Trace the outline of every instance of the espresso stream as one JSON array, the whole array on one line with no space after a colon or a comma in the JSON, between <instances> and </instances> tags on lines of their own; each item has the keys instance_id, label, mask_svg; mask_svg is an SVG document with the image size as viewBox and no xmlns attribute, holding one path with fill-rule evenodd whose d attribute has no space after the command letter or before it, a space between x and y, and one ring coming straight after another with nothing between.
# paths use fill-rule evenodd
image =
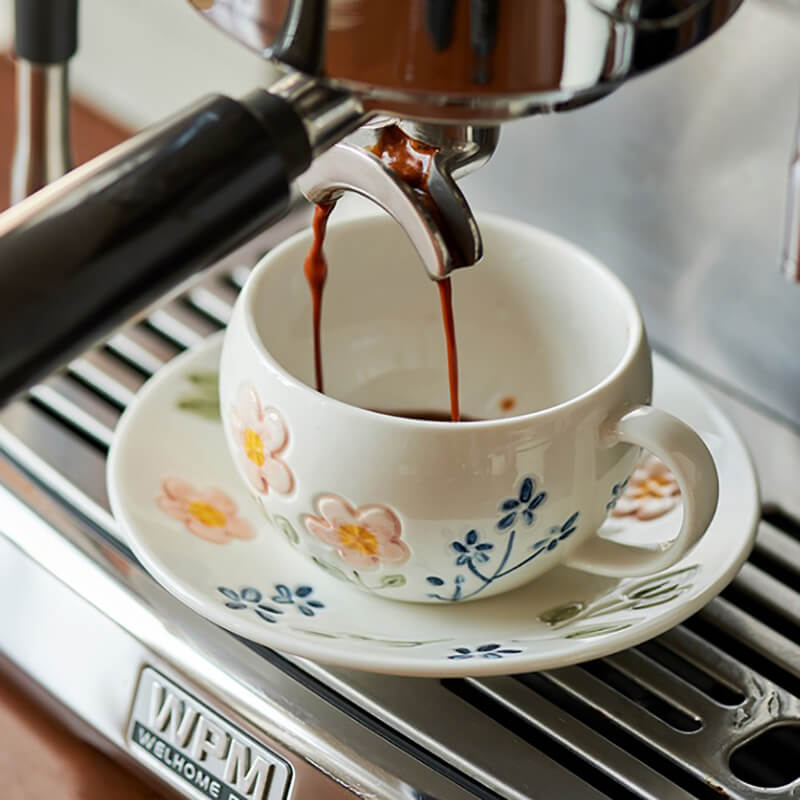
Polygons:
<instances>
[{"instance_id":1,"label":"espresso stream","mask_svg":"<svg viewBox=\"0 0 800 800\"><path fill-rule=\"evenodd\" d=\"M402 178L424 203L431 213L436 214L436 207L428 191L428 179L431 163L436 149L410 138L397 125L382 128L378 143L370 150ZM328 219L336 202L316 206L313 222L313 241L304 263L304 270L312 295L314 357L316 387L319 392L323 392L323 376L321 346L321 319L323 292L328 271L328 267L323 248ZM461 421L459 404L457 351L452 301L452 288L450 278L437 281L447 353L450 406L449 420L455 422ZM449 418L442 412L425 410L404 412L384 411L392 415L432 420L445 421Z\"/></svg>"}]
</instances>

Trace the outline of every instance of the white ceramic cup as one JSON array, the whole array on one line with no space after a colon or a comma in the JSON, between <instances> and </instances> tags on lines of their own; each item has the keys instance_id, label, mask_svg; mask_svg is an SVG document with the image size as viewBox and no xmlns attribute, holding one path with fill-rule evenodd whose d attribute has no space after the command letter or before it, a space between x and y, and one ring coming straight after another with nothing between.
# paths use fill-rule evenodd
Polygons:
<instances>
[{"instance_id":1,"label":"white ceramic cup","mask_svg":"<svg viewBox=\"0 0 800 800\"><path fill-rule=\"evenodd\" d=\"M311 233L300 233L267 254L256 267L237 303L227 331L221 363L220 398L227 443L241 475L266 512L265 534L284 547L280 530L321 568L390 599L442 603L486 597L518 587L562 563L604 575L639 575L661 570L676 562L707 530L717 503L717 476L712 458L698 435L683 422L651 406L652 359L640 314L626 287L593 257L568 242L524 224L485 215L480 221L486 251L482 263L452 275L463 413L486 421L455 423L402 418L364 409L445 411L449 409L446 358L438 294L400 228L389 218L371 217L330 224L325 245L330 267L322 318L325 395L314 391L310 293L302 269ZM596 535L642 449L655 453L675 474L683 496L683 521L673 540L645 548L616 543Z\"/></svg>"}]
</instances>

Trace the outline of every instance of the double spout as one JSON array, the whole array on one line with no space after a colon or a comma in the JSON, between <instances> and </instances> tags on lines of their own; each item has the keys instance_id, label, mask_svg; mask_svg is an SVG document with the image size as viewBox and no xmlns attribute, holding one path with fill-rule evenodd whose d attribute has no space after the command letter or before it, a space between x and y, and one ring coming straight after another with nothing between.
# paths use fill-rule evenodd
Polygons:
<instances>
[{"instance_id":1,"label":"double spout","mask_svg":"<svg viewBox=\"0 0 800 800\"><path fill-rule=\"evenodd\" d=\"M334 202L346 191L352 191L369 199L389 213L403 228L417 251L430 278L437 281L447 278L453 270L476 263L483 256L480 231L465 197L454 181L488 162L497 144L500 128L401 122L385 121L381 127L364 127L348 140L335 145L318 157L298 180L298 186L309 201L324 204Z\"/></svg>"}]
</instances>

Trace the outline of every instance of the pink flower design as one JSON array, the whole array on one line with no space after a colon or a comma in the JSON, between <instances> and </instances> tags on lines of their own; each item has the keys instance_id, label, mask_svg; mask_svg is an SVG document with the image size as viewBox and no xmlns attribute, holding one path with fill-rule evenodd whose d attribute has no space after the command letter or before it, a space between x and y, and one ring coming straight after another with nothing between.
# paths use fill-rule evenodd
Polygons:
<instances>
[{"instance_id":1,"label":"pink flower design","mask_svg":"<svg viewBox=\"0 0 800 800\"><path fill-rule=\"evenodd\" d=\"M625 491L611 511L613 517L635 516L638 520L651 520L659 517L676 507L679 501L680 488L673 474L663 462L653 456L648 456L634 471Z\"/></svg>"},{"instance_id":2,"label":"pink flower design","mask_svg":"<svg viewBox=\"0 0 800 800\"><path fill-rule=\"evenodd\" d=\"M250 524L238 515L238 508L235 502L221 490L213 488L198 490L186 481L176 478L167 478L162 481L162 494L156 498L156 505L167 514L183 523L190 532L203 540L217 544L226 544L235 539L247 540L255 538L255 534Z\"/></svg>"},{"instance_id":3,"label":"pink flower design","mask_svg":"<svg viewBox=\"0 0 800 800\"><path fill-rule=\"evenodd\" d=\"M266 494L272 489L280 494L289 494L294 486L294 475L280 456L288 444L288 431L280 413L274 408L263 408L255 388L249 384L242 384L238 393L235 407L232 412L233 429L239 443L241 460L249 482L259 493Z\"/></svg>"},{"instance_id":4,"label":"pink flower design","mask_svg":"<svg viewBox=\"0 0 800 800\"><path fill-rule=\"evenodd\" d=\"M335 547L340 557L349 564L364 569L375 568L379 563L398 564L406 562L410 554L409 548L400 538L402 533L401 524L396 514L386 506L370 505L355 508L338 496L330 494L321 496L316 503L319 516L305 515L302 520L310 534Z\"/></svg>"}]
</instances>

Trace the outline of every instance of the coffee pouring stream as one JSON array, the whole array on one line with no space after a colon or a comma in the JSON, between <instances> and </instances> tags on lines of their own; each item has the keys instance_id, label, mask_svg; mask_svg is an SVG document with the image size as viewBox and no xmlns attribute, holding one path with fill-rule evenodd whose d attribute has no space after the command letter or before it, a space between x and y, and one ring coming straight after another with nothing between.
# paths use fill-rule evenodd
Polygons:
<instances>
[{"instance_id":1,"label":"coffee pouring stream","mask_svg":"<svg viewBox=\"0 0 800 800\"><path fill-rule=\"evenodd\" d=\"M284 76L269 87L256 89L239 100L213 94L55 181L0 215L0 403L5 401L137 315L190 276L220 259L288 211L291 183L301 176L306 194L315 199L347 189L363 192L392 213L413 241L431 278L441 281L455 268L472 264L480 257L480 234L468 206L452 179L486 161L497 140L497 124L526 115L571 109L608 95L627 79L674 57L707 38L735 12L742 0L482 0L454 3L441 0L258 0L190 0L209 21L280 67ZM407 133L437 149L428 177L433 207L424 207L379 160L345 139L381 113L402 120ZM26 35L44 43L57 38L59 0L17 0L37 23Z\"/></svg>"},{"instance_id":2,"label":"coffee pouring stream","mask_svg":"<svg viewBox=\"0 0 800 800\"><path fill-rule=\"evenodd\" d=\"M413 244L430 278L437 281L445 336L450 399L450 420L456 422L460 420L458 360L450 273L454 268L472 265L482 257L482 246L478 226L464 197L456 185L453 173L465 174L483 164L490 158L497 142L498 128L476 128L472 126L417 124L412 128L417 138L408 135L399 125L390 120L379 128L369 144L339 143L315 161L298 181L298 186L309 201L318 205L313 224L314 240L304 266L312 295L314 359L317 391L323 392L323 373L321 345L321 318L323 291L328 269L323 250L323 242L327 220L335 204L344 191L350 190L367 197L388 213L398 222Z\"/></svg>"}]
</instances>

